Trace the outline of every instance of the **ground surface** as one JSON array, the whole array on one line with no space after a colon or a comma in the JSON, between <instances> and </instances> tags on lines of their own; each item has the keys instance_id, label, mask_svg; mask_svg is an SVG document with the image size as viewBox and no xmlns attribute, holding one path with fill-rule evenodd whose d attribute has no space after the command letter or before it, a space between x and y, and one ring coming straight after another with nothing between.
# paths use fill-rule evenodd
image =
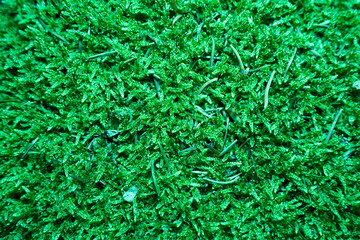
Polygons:
<instances>
[{"instance_id":1,"label":"ground surface","mask_svg":"<svg viewBox=\"0 0 360 240\"><path fill-rule=\"evenodd\" d=\"M8 0L2 2L0 18L0 108L1 112L0 139L0 236L4 239L275 239L356 239L360 234L359 100L360 58L360 1L260 1L103 1L93 0L36 1Z\"/></svg>"}]
</instances>

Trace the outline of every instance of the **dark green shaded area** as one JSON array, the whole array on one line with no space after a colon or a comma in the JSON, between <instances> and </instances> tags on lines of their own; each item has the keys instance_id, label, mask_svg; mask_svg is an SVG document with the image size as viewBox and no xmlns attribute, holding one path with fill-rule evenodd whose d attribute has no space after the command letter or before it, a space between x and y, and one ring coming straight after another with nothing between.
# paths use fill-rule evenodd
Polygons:
<instances>
[{"instance_id":1,"label":"dark green shaded area","mask_svg":"<svg viewBox=\"0 0 360 240\"><path fill-rule=\"evenodd\" d=\"M0 18L0 109L1 116L0 139L0 236L4 239L278 239L355 239L360 235L359 90L352 85L360 79L360 1L350 1L249 1L101 1L93 0L35 1L9 0L2 3ZM136 200L130 203L123 200L123 193L134 185L139 187ZM269 90L268 107L264 110L265 89L272 71L276 71ZM242 60L246 75L242 73L237 57L230 45L234 46ZM237 180L228 185L215 182L232 182L231 176L238 176ZM210 83L199 93L202 86L214 78L219 79ZM286 70L296 47L296 53L290 67ZM233 143L221 158L220 153ZM227 139L225 134L229 115ZM194 171L207 172L204 176Z\"/></svg>"}]
</instances>

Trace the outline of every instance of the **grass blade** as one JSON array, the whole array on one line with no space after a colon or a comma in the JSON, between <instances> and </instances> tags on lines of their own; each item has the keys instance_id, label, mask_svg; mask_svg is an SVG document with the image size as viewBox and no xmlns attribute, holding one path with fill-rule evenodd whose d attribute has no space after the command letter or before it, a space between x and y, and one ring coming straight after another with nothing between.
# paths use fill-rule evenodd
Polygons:
<instances>
[{"instance_id":1,"label":"grass blade","mask_svg":"<svg viewBox=\"0 0 360 240\"><path fill-rule=\"evenodd\" d=\"M222 149L224 150L224 149L226 142L227 137L229 129L229 116L227 116L226 123L226 130L225 134L224 141Z\"/></svg>"},{"instance_id":2,"label":"grass blade","mask_svg":"<svg viewBox=\"0 0 360 240\"><path fill-rule=\"evenodd\" d=\"M191 147L184 149L179 152L179 153L183 153L193 151L197 149L197 147Z\"/></svg>"},{"instance_id":3,"label":"grass blade","mask_svg":"<svg viewBox=\"0 0 360 240\"><path fill-rule=\"evenodd\" d=\"M216 78L209 80L209 81L202 85L200 89L198 90L198 94L199 96L201 92L209 85L214 82L218 80L218 78Z\"/></svg>"},{"instance_id":4,"label":"grass blade","mask_svg":"<svg viewBox=\"0 0 360 240\"><path fill-rule=\"evenodd\" d=\"M219 156L220 157L226 153L228 151L236 144L237 140L234 141L220 153Z\"/></svg>"},{"instance_id":5,"label":"grass blade","mask_svg":"<svg viewBox=\"0 0 360 240\"><path fill-rule=\"evenodd\" d=\"M215 108L213 109L208 109L204 111L207 112L211 112L220 110L220 111L224 109L225 108Z\"/></svg>"},{"instance_id":6,"label":"grass blade","mask_svg":"<svg viewBox=\"0 0 360 240\"><path fill-rule=\"evenodd\" d=\"M16 100L8 99L6 100L0 100L0 103L15 102L19 102L19 100Z\"/></svg>"},{"instance_id":7,"label":"grass blade","mask_svg":"<svg viewBox=\"0 0 360 240\"><path fill-rule=\"evenodd\" d=\"M244 66L240 56L236 49L233 47L234 46L230 44L230 46L234 52L239 61L240 67L243 75L245 76L246 74Z\"/></svg>"},{"instance_id":8,"label":"grass blade","mask_svg":"<svg viewBox=\"0 0 360 240\"><path fill-rule=\"evenodd\" d=\"M343 109L339 109L341 110L337 111L336 115L331 127L325 140L325 143L327 143L330 139L332 135L336 124L339 118L341 113L342 113Z\"/></svg>"},{"instance_id":9,"label":"grass blade","mask_svg":"<svg viewBox=\"0 0 360 240\"><path fill-rule=\"evenodd\" d=\"M249 148L248 153L248 160L249 158L252 162L254 170L255 175L257 180L258 180L258 176L256 168L255 161L253 160L252 153L252 148Z\"/></svg>"},{"instance_id":10,"label":"grass blade","mask_svg":"<svg viewBox=\"0 0 360 240\"><path fill-rule=\"evenodd\" d=\"M240 178L238 177L234 178L234 179L230 181L225 181L227 182L223 181L218 181L207 178L203 178L203 179L212 183L224 185L230 184L235 182Z\"/></svg>"},{"instance_id":11,"label":"grass blade","mask_svg":"<svg viewBox=\"0 0 360 240\"><path fill-rule=\"evenodd\" d=\"M43 20L39 18L37 18L37 19L41 25L46 31L47 27L47 26Z\"/></svg>"},{"instance_id":12,"label":"grass blade","mask_svg":"<svg viewBox=\"0 0 360 240\"><path fill-rule=\"evenodd\" d=\"M68 176L77 180L83 183L87 182L86 181L74 175L70 174Z\"/></svg>"},{"instance_id":13,"label":"grass blade","mask_svg":"<svg viewBox=\"0 0 360 240\"><path fill-rule=\"evenodd\" d=\"M325 21L319 24L315 24L312 26L319 27L328 28L329 27L328 23L329 24L332 22L328 20Z\"/></svg>"},{"instance_id":14,"label":"grass blade","mask_svg":"<svg viewBox=\"0 0 360 240\"><path fill-rule=\"evenodd\" d=\"M290 67L290 66L294 59L297 51L297 49L296 47L289 61L285 70L284 75L285 76Z\"/></svg>"},{"instance_id":15,"label":"grass blade","mask_svg":"<svg viewBox=\"0 0 360 240\"><path fill-rule=\"evenodd\" d=\"M322 55L321 57L320 52L319 54L316 50L310 49L310 52L316 56L322 58Z\"/></svg>"},{"instance_id":16,"label":"grass blade","mask_svg":"<svg viewBox=\"0 0 360 240\"><path fill-rule=\"evenodd\" d=\"M49 32L49 33L63 41L67 44L70 45L70 43L64 38L52 30L51 29L47 31ZM41 19L39 18L37 19L44 29L47 30L47 26L45 22Z\"/></svg>"},{"instance_id":17,"label":"grass blade","mask_svg":"<svg viewBox=\"0 0 360 240\"><path fill-rule=\"evenodd\" d=\"M107 52L91 56L86 59L88 60L95 59L97 58L109 56L114 54L118 52L114 51L109 51L111 52Z\"/></svg>"},{"instance_id":18,"label":"grass blade","mask_svg":"<svg viewBox=\"0 0 360 240\"><path fill-rule=\"evenodd\" d=\"M248 138L245 142L240 145L239 149L241 149L249 140L250 142L250 138Z\"/></svg>"},{"instance_id":19,"label":"grass blade","mask_svg":"<svg viewBox=\"0 0 360 240\"><path fill-rule=\"evenodd\" d=\"M199 174L203 174L204 175L208 173L208 172L203 171L193 170L192 173Z\"/></svg>"},{"instance_id":20,"label":"grass blade","mask_svg":"<svg viewBox=\"0 0 360 240\"><path fill-rule=\"evenodd\" d=\"M49 33L61 40L67 44L70 45L70 43L64 38L52 30L49 30Z\"/></svg>"},{"instance_id":21,"label":"grass blade","mask_svg":"<svg viewBox=\"0 0 360 240\"><path fill-rule=\"evenodd\" d=\"M80 38L79 42L78 53L80 53L81 55L82 51L82 41Z\"/></svg>"},{"instance_id":22,"label":"grass blade","mask_svg":"<svg viewBox=\"0 0 360 240\"><path fill-rule=\"evenodd\" d=\"M347 151L343 154L343 160L346 160L351 157L351 156L356 150L356 148L352 148L354 149L351 149Z\"/></svg>"},{"instance_id":23,"label":"grass blade","mask_svg":"<svg viewBox=\"0 0 360 240\"><path fill-rule=\"evenodd\" d=\"M155 173L155 159L152 159L151 162L151 171L154 184L155 188L156 191L158 196L160 196L160 190L156 180Z\"/></svg>"},{"instance_id":24,"label":"grass blade","mask_svg":"<svg viewBox=\"0 0 360 240\"><path fill-rule=\"evenodd\" d=\"M39 139L39 137L36 138L36 139L32 141L32 142L25 152L21 157L22 160L28 153L35 144Z\"/></svg>"},{"instance_id":25,"label":"grass blade","mask_svg":"<svg viewBox=\"0 0 360 240\"><path fill-rule=\"evenodd\" d=\"M155 90L156 88L156 93L160 99L160 93L161 89L159 83L158 82L154 77Z\"/></svg>"},{"instance_id":26,"label":"grass blade","mask_svg":"<svg viewBox=\"0 0 360 240\"><path fill-rule=\"evenodd\" d=\"M237 178L242 174L240 173L229 177L229 179L233 180L233 179Z\"/></svg>"},{"instance_id":27,"label":"grass blade","mask_svg":"<svg viewBox=\"0 0 360 240\"><path fill-rule=\"evenodd\" d=\"M220 152L210 145L205 143L205 147L206 145L209 149L210 147L210 150L214 152L215 154L219 155L220 153Z\"/></svg>"},{"instance_id":28,"label":"grass blade","mask_svg":"<svg viewBox=\"0 0 360 240\"><path fill-rule=\"evenodd\" d=\"M266 64L268 65L261 66L261 67L250 70L249 71L249 72L253 72L258 71L271 66L272 65Z\"/></svg>"},{"instance_id":29,"label":"grass blade","mask_svg":"<svg viewBox=\"0 0 360 240\"><path fill-rule=\"evenodd\" d=\"M199 106L195 105L196 109L201 113L207 117L210 118L212 118L212 116L208 114Z\"/></svg>"},{"instance_id":30,"label":"grass blade","mask_svg":"<svg viewBox=\"0 0 360 240\"><path fill-rule=\"evenodd\" d=\"M338 51L337 56L341 56L343 51L347 45L345 44L341 46L339 52Z\"/></svg>"},{"instance_id":31,"label":"grass blade","mask_svg":"<svg viewBox=\"0 0 360 240\"><path fill-rule=\"evenodd\" d=\"M205 144L206 148L207 147L218 156L219 156L220 152L216 149L210 145L206 143ZM228 157L227 160L230 161L230 162L236 160L233 158Z\"/></svg>"},{"instance_id":32,"label":"grass blade","mask_svg":"<svg viewBox=\"0 0 360 240\"><path fill-rule=\"evenodd\" d=\"M215 49L215 45L214 38L212 38L212 49L211 53L210 66L213 67L214 65L214 59Z\"/></svg>"},{"instance_id":33,"label":"grass blade","mask_svg":"<svg viewBox=\"0 0 360 240\"><path fill-rule=\"evenodd\" d=\"M275 69L271 74L270 78L267 84L265 92L265 96L264 111L267 108L268 104L268 99L270 86L274 77L275 73Z\"/></svg>"},{"instance_id":34,"label":"grass blade","mask_svg":"<svg viewBox=\"0 0 360 240\"><path fill-rule=\"evenodd\" d=\"M165 161L165 164L167 168L169 162L164 150L161 144L160 143L158 144L162 155Z\"/></svg>"}]
</instances>

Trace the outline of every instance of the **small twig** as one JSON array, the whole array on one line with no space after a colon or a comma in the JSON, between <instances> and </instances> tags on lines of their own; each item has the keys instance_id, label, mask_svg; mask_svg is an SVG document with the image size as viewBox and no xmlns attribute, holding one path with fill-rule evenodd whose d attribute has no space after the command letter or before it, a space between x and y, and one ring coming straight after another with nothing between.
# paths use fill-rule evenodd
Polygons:
<instances>
[{"instance_id":1,"label":"small twig","mask_svg":"<svg viewBox=\"0 0 360 240\"><path fill-rule=\"evenodd\" d=\"M296 47L289 61L285 70L284 75L285 76L290 67L290 66L294 59L297 51L297 49Z\"/></svg>"},{"instance_id":2,"label":"small twig","mask_svg":"<svg viewBox=\"0 0 360 240\"><path fill-rule=\"evenodd\" d=\"M230 181L224 182L226 181L218 181L207 178L203 178L203 179L212 183L224 185L233 183L239 179L239 177L236 178Z\"/></svg>"},{"instance_id":3,"label":"small twig","mask_svg":"<svg viewBox=\"0 0 360 240\"><path fill-rule=\"evenodd\" d=\"M171 3L172 7L176 14L177 16L178 12L175 0L171 0L172 2Z\"/></svg>"},{"instance_id":4,"label":"small twig","mask_svg":"<svg viewBox=\"0 0 360 240\"><path fill-rule=\"evenodd\" d=\"M203 175L208 174L208 172L202 171L193 170L192 172L196 174L205 174Z\"/></svg>"},{"instance_id":5,"label":"small twig","mask_svg":"<svg viewBox=\"0 0 360 240\"><path fill-rule=\"evenodd\" d=\"M215 42L213 36L212 38L212 49L211 53L210 66L213 67L214 65L214 61L215 47Z\"/></svg>"},{"instance_id":6,"label":"small twig","mask_svg":"<svg viewBox=\"0 0 360 240\"><path fill-rule=\"evenodd\" d=\"M219 156L220 157L226 153L228 151L236 144L237 140L234 141L220 153Z\"/></svg>"},{"instance_id":7,"label":"small twig","mask_svg":"<svg viewBox=\"0 0 360 240\"><path fill-rule=\"evenodd\" d=\"M243 75L245 76L246 74L244 66L240 56L236 49L233 47L234 46L230 44L230 46L234 52L239 61L241 70Z\"/></svg>"},{"instance_id":8,"label":"small twig","mask_svg":"<svg viewBox=\"0 0 360 240\"><path fill-rule=\"evenodd\" d=\"M154 157L151 161L151 168L152 176L155 188L158 196L160 196L160 190L156 180L155 173L155 160Z\"/></svg>"},{"instance_id":9,"label":"small twig","mask_svg":"<svg viewBox=\"0 0 360 240\"><path fill-rule=\"evenodd\" d=\"M230 108L230 109L226 111L231 118L232 118L234 122L237 122L239 119L239 117L238 117L234 108Z\"/></svg>"},{"instance_id":10,"label":"small twig","mask_svg":"<svg viewBox=\"0 0 360 240\"><path fill-rule=\"evenodd\" d=\"M270 86L274 77L275 73L275 69L271 74L270 78L267 84L265 92L265 96L264 111L267 108L268 104L268 99Z\"/></svg>"},{"instance_id":11,"label":"small twig","mask_svg":"<svg viewBox=\"0 0 360 240\"><path fill-rule=\"evenodd\" d=\"M200 89L199 89L197 94L200 95L201 92L210 84L218 80L218 78L216 78L209 80L209 81L202 85Z\"/></svg>"},{"instance_id":12,"label":"small twig","mask_svg":"<svg viewBox=\"0 0 360 240\"><path fill-rule=\"evenodd\" d=\"M39 137L36 138L36 139L32 141L32 142L25 152L21 157L22 160L28 153L35 144L39 139Z\"/></svg>"},{"instance_id":13,"label":"small twig","mask_svg":"<svg viewBox=\"0 0 360 240\"><path fill-rule=\"evenodd\" d=\"M112 55L118 52L114 51L109 51L111 52L107 52L91 56L86 59L89 60L98 58L107 56Z\"/></svg>"},{"instance_id":14,"label":"small twig","mask_svg":"<svg viewBox=\"0 0 360 240\"><path fill-rule=\"evenodd\" d=\"M124 62L123 64L126 64L132 61L137 59L137 57L134 57L125 61Z\"/></svg>"},{"instance_id":15,"label":"small twig","mask_svg":"<svg viewBox=\"0 0 360 240\"><path fill-rule=\"evenodd\" d=\"M180 14L176 16L173 21L172 24L174 27L175 22L181 18L183 16Z\"/></svg>"},{"instance_id":16,"label":"small twig","mask_svg":"<svg viewBox=\"0 0 360 240\"><path fill-rule=\"evenodd\" d=\"M330 139L332 135L336 124L339 118L341 113L342 113L343 109L339 109L341 110L337 111L336 115L331 127L325 140L325 143L327 143Z\"/></svg>"},{"instance_id":17,"label":"small twig","mask_svg":"<svg viewBox=\"0 0 360 240\"><path fill-rule=\"evenodd\" d=\"M221 153L219 151L214 148L210 145L206 143L205 142L205 146L206 146L212 151L216 154L218 155Z\"/></svg>"}]
</instances>

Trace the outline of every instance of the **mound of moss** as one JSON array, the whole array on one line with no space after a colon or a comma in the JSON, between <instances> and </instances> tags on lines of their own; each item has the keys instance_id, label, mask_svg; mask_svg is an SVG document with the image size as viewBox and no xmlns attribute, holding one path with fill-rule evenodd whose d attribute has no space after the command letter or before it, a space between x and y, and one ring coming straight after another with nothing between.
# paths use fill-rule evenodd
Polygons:
<instances>
[{"instance_id":1,"label":"mound of moss","mask_svg":"<svg viewBox=\"0 0 360 240\"><path fill-rule=\"evenodd\" d=\"M185 0L145 1L54 0L50 1L4 0L1 6L0 23L0 102L1 116L0 139L0 235L3 239L356 239L360 234L360 172L359 155L360 4L358 0L341 1L329 0L228 1L222 0L190 1Z\"/></svg>"}]
</instances>

